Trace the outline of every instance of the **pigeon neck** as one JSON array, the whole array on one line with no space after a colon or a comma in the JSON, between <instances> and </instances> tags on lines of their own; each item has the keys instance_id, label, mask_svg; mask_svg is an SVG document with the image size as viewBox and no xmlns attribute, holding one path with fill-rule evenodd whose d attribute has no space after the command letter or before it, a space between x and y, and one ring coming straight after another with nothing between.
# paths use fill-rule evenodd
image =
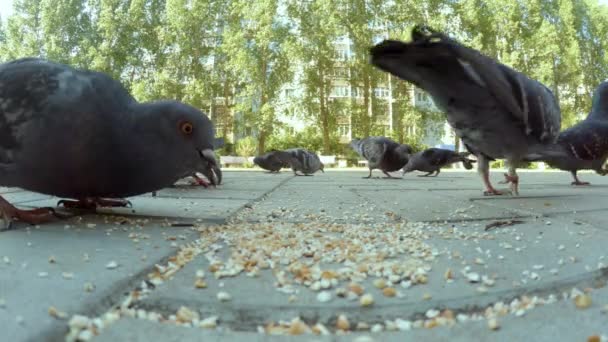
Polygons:
<instances>
[{"instance_id":1,"label":"pigeon neck","mask_svg":"<svg viewBox=\"0 0 608 342\"><path fill-rule=\"evenodd\" d=\"M595 92L593 97L592 108L590 115L589 113L589 118L598 119L608 119L608 82L604 82L597 88Z\"/></svg>"}]
</instances>

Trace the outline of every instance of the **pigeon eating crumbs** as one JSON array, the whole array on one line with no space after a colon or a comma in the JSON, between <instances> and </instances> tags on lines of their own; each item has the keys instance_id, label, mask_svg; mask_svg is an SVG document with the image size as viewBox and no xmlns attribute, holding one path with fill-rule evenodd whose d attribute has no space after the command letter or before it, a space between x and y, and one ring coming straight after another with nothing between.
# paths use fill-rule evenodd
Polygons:
<instances>
[{"instance_id":1,"label":"pigeon eating crumbs","mask_svg":"<svg viewBox=\"0 0 608 342\"><path fill-rule=\"evenodd\" d=\"M288 149L283 152L287 152L290 158L289 163L293 171L296 176L301 176L297 171L302 172L304 176L309 176L319 170L324 173L324 164L320 160L317 154L306 149L302 148L295 148L291 149Z\"/></svg>"},{"instance_id":2,"label":"pigeon eating crumbs","mask_svg":"<svg viewBox=\"0 0 608 342\"><path fill-rule=\"evenodd\" d=\"M391 40L385 40L370 49L371 63L377 67L417 86L427 92L438 107L446 113L447 119L468 150L476 156L478 161L478 170L481 175L488 195L502 195L491 184L489 178L489 161L496 159L506 159L510 170L505 174L506 182L511 182L511 193L518 194L518 177L516 171L518 165L536 152L540 152L556 141L561 126L561 115L558 103L550 90L540 83L463 45L443 34L424 27L416 26L412 32L413 41L407 43Z\"/></svg>"},{"instance_id":3,"label":"pigeon eating crumbs","mask_svg":"<svg viewBox=\"0 0 608 342\"><path fill-rule=\"evenodd\" d=\"M270 171L270 173L278 173L283 168L290 166L290 161L292 157L290 153L282 151L273 150L265 154L258 156L256 156L253 160L254 163L263 169Z\"/></svg>"},{"instance_id":4,"label":"pigeon eating crumbs","mask_svg":"<svg viewBox=\"0 0 608 342\"><path fill-rule=\"evenodd\" d=\"M205 180L195 173L191 176L194 181L190 184L195 185L199 185L205 188L212 186L220 185L222 181L222 176L223 178L222 171L217 163L208 169L206 174L204 174L208 181ZM224 138L214 138L214 150L221 148L225 145Z\"/></svg>"},{"instance_id":5,"label":"pigeon eating crumbs","mask_svg":"<svg viewBox=\"0 0 608 342\"><path fill-rule=\"evenodd\" d=\"M591 169L603 176L608 172L603 166L608 156L608 82L604 82L597 87L593 97L592 108L588 116L584 120L560 133L555 147L556 151L547 151L542 154L546 155L541 159L547 162L550 166L571 172L574 180L571 185L589 185L589 182L582 182L578 179L577 171L583 169Z\"/></svg>"},{"instance_id":6,"label":"pigeon eating crumbs","mask_svg":"<svg viewBox=\"0 0 608 342\"><path fill-rule=\"evenodd\" d=\"M202 112L188 105L175 101L161 101L149 103L138 103L119 82L102 73L76 69L69 66L37 58L26 58L0 64L0 185L20 188L49 195L77 200L62 200L61 204L70 208L94 209L99 206L124 206L130 203L122 198L154 191L171 185L181 177L197 173L210 174L217 166L213 150L214 129L211 122ZM0 196L0 210L7 226L15 219L33 224L49 221L56 216L52 207L21 211Z\"/></svg>"},{"instance_id":7,"label":"pigeon eating crumbs","mask_svg":"<svg viewBox=\"0 0 608 342\"><path fill-rule=\"evenodd\" d=\"M379 136L373 136L362 139L353 139L350 143L351 148L357 152L362 157L368 161L369 174L366 178L371 178L372 170L379 169L389 178L394 178L387 172L392 172L400 170L408 163L409 157L413 150L409 145L404 144L400 144L388 138Z\"/></svg>"},{"instance_id":8,"label":"pigeon eating crumbs","mask_svg":"<svg viewBox=\"0 0 608 342\"><path fill-rule=\"evenodd\" d=\"M403 169L403 174L417 170L427 172L427 174L419 176L429 176L434 173L436 177L440 173L440 169L445 166L462 161L464 167L468 170L472 169L473 165L471 164L476 161L467 158L470 153L466 152L458 153L451 150L436 148L429 148L429 149L419 152L410 157L408 162Z\"/></svg>"}]
</instances>

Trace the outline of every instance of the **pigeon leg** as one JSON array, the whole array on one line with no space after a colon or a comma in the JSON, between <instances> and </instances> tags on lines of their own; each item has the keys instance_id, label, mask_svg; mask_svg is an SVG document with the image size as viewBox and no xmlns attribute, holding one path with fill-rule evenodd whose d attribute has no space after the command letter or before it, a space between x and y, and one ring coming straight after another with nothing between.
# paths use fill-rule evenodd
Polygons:
<instances>
[{"instance_id":1,"label":"pigeon leg","mask_svg":"<svg viewBox=\"0 0 608 342\"><path fill-rule=\"evenodd\" d=\"M82 199L74 201L75 200L62 200L58 201L58 206L62 205L68 209L76 209L93 210L99 207L133 207L130 201L124 199L102 198L94 198L90 197L88 198Z\"/></svg>"},{"instance_id":2,"label":"pigeon leg","mask_svg":"<svg viewBox=\"0 0 608 342\"><path fill-rule=\"evenodd\" d=\"M505 180L500 182L500 184L504 184L511 183L510 187L513 194L518 195L519 195L518 190L519 178L516 172L516 168L512 163L509 167L508 173L504 173Z\"/></svg>"},{"instance_id":3,"label":"pigeon leg","mask_svg":"<svg viewBox=\"0 0 608 342\"><path fill-rule=\"evenodd\" d=\"M581 182L578 177L577 175L577 171L575 170L573 171L571 171L571 173L574 179L574 182L571 183L571 185L580 186L590 185L590 183L588 182Z\"/></svg>"},{"instance_id":4,"label":"pigeon leg","mask_svg":"<svg viewBox=\"0 0 608 342\"><path fill-rule=\"evenodd\" d=\"M18 209L1 196L0 197L0 214L4 221L4 229L0 229L2 231L11 229L13 219L17 219L20 221L26 222L30 224L39 224L47 222L57 218L54 209L49 207L26 210Z\"/></svg>"},{"instance_id":5,"label":"pigeon leg","mask_svg":"<svg viewBox=\"0 0 608 342\"><path fill-rule=\"evenodd\" d=\"M436 171L430 171L432 172L428 172L427 174L422 175L418 175L418 177L428 177Z\"/></svg>"},{"instance_id":6,"label":"pigeon leg","mask_svg":"<svg viewBox=\"0 0 608 342\"><path fill-rule=\"evenodd\" d=\"M369 175L367 177L363 177L364 179L368 179L371 178L372 174L372 170L370 167L369 171Z\"/></svg>"},{"instance_id":7,"label":"pigeon leg","mask_svg":"<svg viewBox=\"0 0 608 342\"><path fill-rule=\"evenodd\" d=\"M437 177L439 175L440 171L440 169L437 169L435 175L431 177Z\"/></svg>"},{"instance_id":8,"label":"pigeon leg","mask_svg":"<svg viewBox=\"0 0 608 342\"><path fill-rule=\"evenodd\" d=\"M194 182L190 184L195 185L199 185L205 187L203 188L208 188L210 185L210 183L206 181L197 175L193 173L192 177L194 180Z\"/></svg>"},{"instance_id":9,"label":"pigeon leg","mask_svg":"<svg viewBox=\"0 0 608 342\"><path fill-rule=\"evenodd\" d=\"M484 196L499 195L503 195L503 193L495 189L491 184L489 177L489 160L481 154L478 158L478 172L482 177L483 182L486 188L484 192Z\"/></svg>"},{"instance_id":10,"label":"pigeon leg","mask_svg":"<svg viewBox=\"0 0 608 342\"><path fill-rule=\"evenodd\" d=\"M390 175L390 174L383 170L382 172L388 177L384 177L384 178L397 179L397 178Z\"/></svg>"}]
</instances>

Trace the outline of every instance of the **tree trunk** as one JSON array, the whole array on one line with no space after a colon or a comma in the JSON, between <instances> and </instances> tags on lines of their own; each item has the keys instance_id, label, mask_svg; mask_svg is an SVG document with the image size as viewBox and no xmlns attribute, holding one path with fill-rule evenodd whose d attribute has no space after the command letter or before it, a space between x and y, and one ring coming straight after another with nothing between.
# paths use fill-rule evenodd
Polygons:
<instances>
[{"instance_id":1,"label":"tree trunk","mask_svg":"<svg viewBox=\"0 0 608 342\"><path fill-rule=\"evenodd\" d=\"M329 125L327 102L327 98L326 94L327 92L325 79L324 75L321 70L320 80L321 78L321 84L319 96L320 98L320 114L322 131L323 147L324 153L329 153L330 148Z\"/></svg>"},{"instance_id":2,"label":"tree trunk","mask_svg":"<svg viewBox=\"0 0 608 342\"><path fill-rule=\"evenodd\" d=\"M258 154L263 154L265 151L265 146L267 135L266 131L265 130L261 130L259 131L258 140Z\"/></svg>"},{"instance_id":3,"label":"tree trunk","mask_svg":"<svg viewBox=\"0 0 608 342\"><path fill-rule=\"evenodd\" d=\"M363 90L364 110L367 111L367 115L362 115L362 119L363 137L366 137L370 135L370 128L371 130L370 123L371 106L370 95L370 83L367 75L363 77L364 81L363 86Z\"/></svg>"},{"instance_id":4,"label":"tree trunk","mask_svg":"<svg viewBox=\"0 0 608 342\"><path fill-rule=\"evenodd\" d=\"M229 90L233 87L232 86L229 81L225 81L224 84L223 94L224 100L224 106L225 110L223 120L223 127L222 136L226 141L227 139L229 128L232 132L234 129L232 111L232 97L234 93ZM233 136L232 141L234 142ZM229 126L230 123L230 128Z\"/></svg>"},{"instance_id":5,"label":"tree trunk","mask_svg":"<svg viewBox=\"0 0 608 342\"><path fill-rule=\"evenodd\" d=\"M558 85L560 80L559 79L558 69L557 62L557 58L554 56L552 56L552 61L553 81L553 86L552 86L555 98L557 103L559 104L560 97Z\"/></svg>"},{"instance_id":6,"label":"tree trunk","mask_svg":"<svg viewBox=\"0 0 608 342\"><path fill-rule=\"evenodd\" d=\"M212 122L217 123L216 110L216 102L215 104L216 93L217 92L213 91L211 98L209 110L209 118Z\"/></svg>"}]
</instances>

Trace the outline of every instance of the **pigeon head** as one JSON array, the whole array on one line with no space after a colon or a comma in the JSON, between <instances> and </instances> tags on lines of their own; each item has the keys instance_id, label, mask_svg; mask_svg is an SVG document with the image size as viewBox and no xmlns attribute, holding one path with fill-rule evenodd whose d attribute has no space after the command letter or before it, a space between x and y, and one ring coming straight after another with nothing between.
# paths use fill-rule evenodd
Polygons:
<instances>
[{"instance_id":1,"label":"pigeon head","mask_svg":"<svg viewBox=\"0 0 608 342\"><path fill-rule=\"evenodd\" d=\"M402 171L402 175L404 175L407 173L411 172L415 170L415 163L414 159L409 159L409 160L405 166L403 167Z\"/></svg>"},{"instance_id":2,"label":"pigeon head","mask_svg":"<svg viewBox=\"0 0 608 342\"><path fill-rule=\"evenodd\" d=\"M396 149L402 153L408 155L412 154L414 152L412 147L406 144L402 144Z\"/></svg>"},{"instance_id":3,"label":"pigeon head","mask_svg":"<svg viewBox=\"0 0 608 342\"><path fill-rule=\"evenodd\" d=\"M407 44L394 40L385 40L370 49L370 63L385 71L391 71L398 70L402 61L402 58L408 50Z\"/></svg>"},{"instance_id":4,"label":"pigeon head","mask_svg":"<svg viewBox=\"0 0 608 342\"><path fill-rule=\"evenodd\" d=\"M194 107L175 101L164 101L141 105L143 114L137 122L138 129L149 135L153 133L154 137L150 148L157 148L165 154L165 162L174 163L174 167L185 174L202 173L213 185L220 184L222 176L213 151L215 143L213 124L206 115Z\"/></svg>"},{"instance_id":5,"label":"pigeon head","mask_svg":"<svg viewBox=\"0 0 608 342\"><path fill-rule=\"evenodd\" d=\"M593 97L592 111L599 111L605 113L604 115L608 115L608 81L605 81L598 86L595 91Z\"/></svg>"},{"instance_id":6,"label":"pigeon head","mask_svg":"<svg viewBox=\"0 0 608 342\"><path fill-rule=\"evenodd\" d=\"M354 151L359 152L360 152L361 140L356 138L350 141L349 145Z\"/></svg>"}]
</instances>

